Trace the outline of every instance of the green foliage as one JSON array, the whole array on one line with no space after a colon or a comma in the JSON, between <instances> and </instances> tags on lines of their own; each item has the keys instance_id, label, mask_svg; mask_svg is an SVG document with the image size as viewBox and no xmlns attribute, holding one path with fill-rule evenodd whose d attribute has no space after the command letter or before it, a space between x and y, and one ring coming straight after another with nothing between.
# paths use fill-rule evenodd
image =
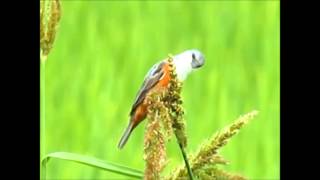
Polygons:
<instances>
[{"instance_id":1,"label":"green foliage","mask_svg":"<svg viewBox=\"0 0 320 180\"><path fill-rule=\"evenodd\" d=\"M195 154L192 154L188 157L191 161L191 166L192 170L197 178L204 179L218 179L216 180L224 179L228 180L237 179L245 179L244 177L225 172L221 170L216 167L217 164L227 164L228 162L220 156L218 152L222 147L226 145L229 140L236 134L238 133L240 129L258 114L258 111L253 111L242 116L241 116L230 125L225 127L223 131L219 131L208 141L202 144L199 149ZM187 178L187 170L184 166L180 166L169 176L166 178L172 180L176 179Z\"/></svg>"},{"instance_id":2,"label":"green foliage","mask_svg":"<svg viewBox=\"0 0 320 180\"><path fill-rule=\"evenodd\" d=\"M132 177L140 179L143 177L143 173L141 171L133 169L123 166L112 163L106 162L95 158L67 152L56 152L47 155L43 158L42 162L42 166L45 170L49 160L53 158L58 159L70 161L86 165L100 169L120 174L125 175L128 177ZM43 179L46 177L42 177Z\"/></svg>"},{"instance_id":3,"label":"green foliage","mask_svg":"<svg viewBox=\"0 0 320 180\"><path fill-rule=\"evenodd\" d=\"M118 150L117 145L123 129L128 124L128 113L145 74L154 63L167 57L168 53L176 54L191 48L197 48L203 52L206 58L206 63L204 67L190 75L183 85L182 96L184 103L186 125L185 129L188 136L187 153L197 149L199 143L227 124L236 116L252 109L259 109L260 115L227 145L219 154L232 162L223 169L232 172L239 172L250 179L279 179L279 55L279 24L279 1L206 1L202 2L168 1L147 2L141 1L118 2L114 1L61 1L62 16L59 23L59 28L45 68L45 113L45 139L41 145L47 153L59 151L73 152L117 163L140 170L144 170L143 149L144 123L135 129L124 149ZM122 179L127 177L121 175L64 161L52 161L47 168L47 177L57 179ZM183 162L176 141L170 141L167 146L167 155L170 159L164 171L164 175Z\"/></svg>"}]
</instances>

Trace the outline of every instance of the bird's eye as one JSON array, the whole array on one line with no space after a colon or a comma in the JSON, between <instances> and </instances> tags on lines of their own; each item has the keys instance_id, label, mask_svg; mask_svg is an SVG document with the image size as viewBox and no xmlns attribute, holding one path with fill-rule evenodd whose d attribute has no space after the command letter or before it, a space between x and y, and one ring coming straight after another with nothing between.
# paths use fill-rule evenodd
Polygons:
<instances>
[{"instance_id":1,"label":"bird's eye","mask_svg":"<svg viewBox=\"0 0 320 180\"><path fill-rule=\"evenodd\" d=\"M192 59L195 59L195 55L196 54L192 53Z\"/></svg>"}]
</instances>

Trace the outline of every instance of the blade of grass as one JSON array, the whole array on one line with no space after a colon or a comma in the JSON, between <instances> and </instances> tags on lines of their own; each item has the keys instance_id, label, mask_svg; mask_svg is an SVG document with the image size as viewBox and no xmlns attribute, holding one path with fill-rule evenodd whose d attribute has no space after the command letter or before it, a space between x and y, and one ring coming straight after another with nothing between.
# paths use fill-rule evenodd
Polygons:
<instances>
[{"instance_id":1,"label":"blade of grass","mask_svg":"<svg viewBox=\"0 0 320 180\"><path fill-rule=\"evenodd\" d=\"M46 167L47 159L44 159L41 164L41 170L40 175L41 173L41 178L42 180L46 180Z\"/></svg>"},{"instance_id":2,"label":"blade of grass","mask_svg":"<svg viewBox=\"0 0 320 180\"><path fill-rule=\"evenodd\" d=\"M46 155L42 160L42 166L44 170L46 166L46 165L49 161L52 158L70 161L86 165L104 170L132 177L140 179L143 178L143 172L142 172L138 170L108 162L106 162L96 158L73 153L63 152L56 152Z\"/></svg>"}]
</instances>

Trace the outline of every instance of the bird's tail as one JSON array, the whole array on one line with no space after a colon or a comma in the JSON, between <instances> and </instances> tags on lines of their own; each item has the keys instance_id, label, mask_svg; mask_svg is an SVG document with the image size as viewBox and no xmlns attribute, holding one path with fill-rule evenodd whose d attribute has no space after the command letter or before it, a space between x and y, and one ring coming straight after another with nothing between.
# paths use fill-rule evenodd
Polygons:
<instances>
[{"instance_id":1,"label":"bird's tail","mask_svg":"<svg viewBox=\"0 0 320 180\"><path fill-rule=\"evenodd\" d=\"M126 143L133 129L133 124L131 120L128 126L122 136L119 142L118 147L120 149L122 149Z\"/></svg>"}]
</instances>

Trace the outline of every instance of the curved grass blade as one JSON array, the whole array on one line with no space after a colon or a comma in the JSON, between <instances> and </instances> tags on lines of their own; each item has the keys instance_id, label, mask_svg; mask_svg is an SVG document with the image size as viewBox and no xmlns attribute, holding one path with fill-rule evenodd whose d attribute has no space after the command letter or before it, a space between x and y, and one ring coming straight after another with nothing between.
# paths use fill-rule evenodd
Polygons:
<instances>
[{"instance_id":1,"label":"curved grass blade","mask_svg":"<svg viewBox=\"0 0 320 180\"><path fill-rule=\"evenodd\" d=\"M55 152L47 155L43 158L41 162L44 169L45 170L46 165L51 158L61 159L87 165L93 167L112 172L140 179L144 178L143 177L143 172L142 172L138 170L108 162L102 161L102 160L91 157L78 154L71 153L65 152Z\"/></svg>"}]
</instances>

